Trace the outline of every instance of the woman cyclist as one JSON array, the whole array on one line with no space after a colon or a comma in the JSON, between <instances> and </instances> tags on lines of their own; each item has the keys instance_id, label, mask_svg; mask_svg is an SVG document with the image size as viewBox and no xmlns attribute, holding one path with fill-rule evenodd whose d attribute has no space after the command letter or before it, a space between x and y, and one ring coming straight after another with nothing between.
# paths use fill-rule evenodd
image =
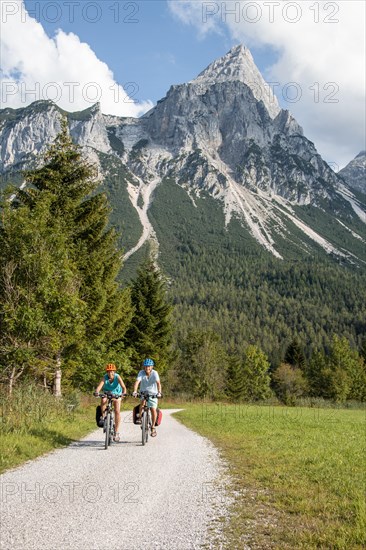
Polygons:
<instances>
[{"instance_id":1,"label":"woman cyclist","mask_svg":"<svg viewBox=\"0 0 366 550\"><path fill-rule=\"evenodd\" d=\"M157 394L157 397L161 397L161 384L159 376L156 370L154 370L154 361L150 358L146 358L143 362L143 366L144 370L140 370L137 377L134 385L133 396L137 398L137 390L140 383L141 383L140 390L141 392L146 391L152 394ZM158 400L157 398L150 397L147 401L147 406L151 408L152 425L151 432L151 436L154 437L157 435L155 424L156 425ZM142 408L145 402L145 398L143 396L141 399L139 413L141 419Z\"/></svg>"},{"instance_id":2,"label":"woman cyclist","mask_svg":"<svg viewBox=\"0 0 366 550\"><path fill-rule=\"evenodd\" d=\"M113 400L114 404L115 416L116 432L114 437L114 441L120 441L120 437L119 428L121 419L120 410L122 393L126 395L126 387L120 375L116 371L116 366L112 362L105 366L106 373L98 385L93 395L97 395L101 392L109 391L120 396L118 398ZM101 415L104 417L107 401L105 397L101 399Z\"/></svg>"}]
</instances>

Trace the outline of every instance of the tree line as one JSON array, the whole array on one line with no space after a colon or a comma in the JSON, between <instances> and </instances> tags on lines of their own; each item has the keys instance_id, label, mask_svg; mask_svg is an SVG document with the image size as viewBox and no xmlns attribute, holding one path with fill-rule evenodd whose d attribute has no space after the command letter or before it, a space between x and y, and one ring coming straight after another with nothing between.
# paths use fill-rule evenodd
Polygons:
<instances>
[{"instance_id":1,"label":"tree line","mask_svg":"<svg viewBox=\"0 0 366 550\"><path fill-rule=\"evenodd\" d=\"M225 399L235 402L265 400L274 396L287 405L295 405L300 398L321 398L340 403L350 400L361 402L366 401L366 339L359 350L353 349L346 338L334 335L329 350L317 350L310 358L306 358L303 347L297 339L290 342L279 365L271 364L266 354L256 345L250 344L243 350L228 350L216 333L198 330L189 333L179 344L179 354L175 365L169 373L169 385L174 392L198 398Z\"/></svg>"}]
</instances>

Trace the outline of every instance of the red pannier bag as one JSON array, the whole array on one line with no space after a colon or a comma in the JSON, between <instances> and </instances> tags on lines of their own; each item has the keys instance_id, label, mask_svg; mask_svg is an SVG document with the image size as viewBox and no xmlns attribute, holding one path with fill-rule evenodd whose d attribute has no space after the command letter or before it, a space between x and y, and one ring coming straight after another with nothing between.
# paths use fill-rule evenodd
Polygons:
<instances>
[{"instance_id":1,"label":"red pannier bag","mask_svg":"<svg viewBox=\"0 0 366 550\"><path fill-rule=\"evenodd\" d=\"M161 409L157 408L156 427L157 425L158 427L161 423L162 419L162 413Z\"/></svg>"}]
</instances>

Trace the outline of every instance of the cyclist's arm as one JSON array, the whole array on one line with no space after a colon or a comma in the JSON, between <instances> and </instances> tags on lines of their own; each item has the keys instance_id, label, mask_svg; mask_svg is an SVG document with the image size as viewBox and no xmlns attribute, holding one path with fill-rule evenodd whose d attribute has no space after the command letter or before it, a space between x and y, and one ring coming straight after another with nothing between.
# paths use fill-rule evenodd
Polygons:
<instances>
[{"instance_id":1,"label":"cyclist's arm","mask_svg":"<svg viewBox=\"0 0 366 550\"><path fill-rule=\"evenodd\" d=\"M158 381L157 382L158 393L162 393L161 386L161 384L160 380Z\"/></svg>"},{"instance_id":2,"label":"cyclist's arm","mask_svg":"<svg viewBox=\"0 0 366 550\"><path fill-rule=\"evenodd\" d=\"M133 392L135 392L133 393L137 392L138 387L140 383L140 380L136 380L134 384Z\"/></svg>"},{"instance_id":3,"label":"cyclist's arm","mask_svg":"<svg viewBox=\"0 0 366 550\"><path fill-rule=\"evenodd\" d=\"M104 377L98 385L95 391L96 393L100 393L102 389L102 388L104 385Z\"/></svg>"}]
</instances>

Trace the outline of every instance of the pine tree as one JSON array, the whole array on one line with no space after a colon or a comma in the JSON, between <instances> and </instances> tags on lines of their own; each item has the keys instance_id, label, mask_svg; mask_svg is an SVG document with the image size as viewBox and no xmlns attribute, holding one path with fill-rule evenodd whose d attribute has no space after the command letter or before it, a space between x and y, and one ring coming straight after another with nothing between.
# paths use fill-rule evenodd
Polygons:
<instances>
[{"instance_id":1,"label":"pine tree","mask_svg":"<svg viewBox=\"0 0 366 550\"><path fill-rule=\"evenodd\" d=\"M173 329L171 317L173 307L167 297L166 283L161 273L152 260L148 258L138 270L136 279L131 284L131 298L134 311L130 326L126 334L126 341L131 346L132 360L136 367L141 364L144 357L150 357L155 360L157 369L161 374L168 369L173 358L171 345Z\"/></svg>"},{"instance_id":2,"label":"pine tree","mask_svg":"<svg viewBox=\"0 0 366 550\"><path fill-rule=\"evenodd\" d=\"M120 252L117 245L117 235L113 229L108 229L110 208L105 194L96 192L99 183L96 179L95 169L83 158L79 147L73 144L68 132L66 120L63 119L61 132L44 157L44 165L40 168L26 172L26 188L16 192L15 206L26 205L33 210L46 193L49 199L50 225L58 225L65 236L68 253L74 264L80 283L79 295L86 305L87 312L84 325L84 338L79 338L70 349L68 360L70 367L79 368L75 380L82 385L88 378L90 385L94 384L95 374L98 369L98 363L110 359L111 354L122 353L123 363L126 359L121 343L131 318L130 294L128 290L121 290L116 280L122 265Z\"/></svg>"},{"instance_id":3,"label":"pine tree","mask_svg":"<svg viewBox=\"0 0 366 550\"><path fill-rule=\"evenodd\" d=\"M238 357L233 357L229 359L229 365L227 371L226 377L225 392L229 399L233 401L238 401L245 396L246 392L246 385L244 377L243 367L242 363Z\"/></svg>"},{"instance_id":4,"label":"pine tree","mask_svg":"<svg viewBox=\"0 0 366 550\"><path fill-rule=\"evenodd\" d=\"M286 350L284 359L285 363L295 367L299 368L304 372L306 368L306 361L304 351L299 341L295 338L289 345Z\"/></svg>"},{"instance_id":5,"label":"pine tree","mask_svg":"<svg viewBox=\"0 0 366 550\"><path fill-rule=\"evenodd\" d=\"M85 306L79 295L80 282L74 265L68 254L65 237L58 224L50 222L50 196L45 193L32 209L27 206L20 206L16 209L12 208L10 201L6 199L2 205L2 214L0 230L0 361L2 378L6 378L10 394L16 380L26 371L43 378L45 385L49 384L51 375L57 370L60 360L69 346L82 336Z\"/></svg>"},{"instance_id":6,"label":"pine tree","mask_svg":"<svg viewBox=\"0 0 366 550\"><path fill-rule=\"evenodd\" d=\"M245 364L243 373L246 387L245 392L247 398L255 400L268 398L271 393L270 389L269 362L267 357L262 350L260 350L257 346L249 345L246 351Z\"/></svg>"}]
</instances>

